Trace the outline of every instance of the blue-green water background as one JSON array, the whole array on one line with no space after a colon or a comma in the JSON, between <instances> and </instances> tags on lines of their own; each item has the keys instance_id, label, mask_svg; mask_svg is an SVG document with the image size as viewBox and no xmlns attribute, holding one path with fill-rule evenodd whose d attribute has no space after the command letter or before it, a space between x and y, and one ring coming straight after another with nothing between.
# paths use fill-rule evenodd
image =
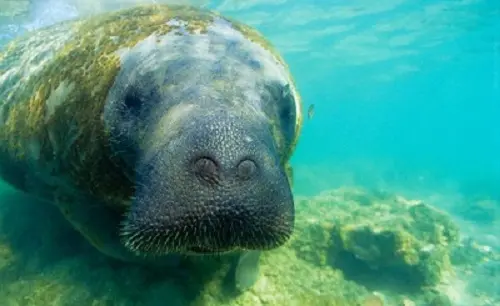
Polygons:
<instances>
[{"instance_id":1,"label":"blue-green water background","mask_svg":"<svg viewBox=\"0 0 500 306\"><path fill-rule=\"evenodd\" d=\"M315 114L311 121L306 118L300 142L293 160L296 194L313 195L323 190L349 184L396 190L420 198L437 194L454 194L464 198L477 196L500 199L500 0L452 0L448 1L396 0L369 1L301 0L253 0L201 1L193 3L214 9L254 26L267 36L285 57L295 78L304 103L304 112L310 104L315 104ZM87 13L93 5L85 8L84 1L66 0L35 0L28 18L0 18L0 45L23 32ZM455 215L465 232L500 248L499 232L487 228L488 238L480 229L481 219L467 220L466 216ZM466 205L467 201L440 203L451 213L468 210L457 209L456 205ZM121 1L102 0L99 9L118 8Z\"/></svg>"}]
</instances>

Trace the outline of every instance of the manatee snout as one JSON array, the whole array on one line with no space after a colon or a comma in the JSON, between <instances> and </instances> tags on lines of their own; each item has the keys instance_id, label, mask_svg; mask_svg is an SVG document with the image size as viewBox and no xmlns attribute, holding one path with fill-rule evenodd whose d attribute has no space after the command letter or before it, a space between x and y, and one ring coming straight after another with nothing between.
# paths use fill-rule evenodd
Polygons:
<instances>
[{"instance_id":1,"label":"manatee snout","mask_svg":"<svg viewBox=\"0 0 500 306\"><path fill-rule=\"evenodd\" d=\"M138 168L138 189L122 230L123 242L132 250L143 254L190 253L222 253L235 250L262 250L275 248L285 243L292 233L294 222L294 207L290 185L280 161L280 156L274 143L270 125L258 117L222 108L208 111L184 111L182 120L168 119L167 128L160 125L162 130L168 131L163 138L168 140L161 144L152 145Z\"/></svg>"}]
</instances>

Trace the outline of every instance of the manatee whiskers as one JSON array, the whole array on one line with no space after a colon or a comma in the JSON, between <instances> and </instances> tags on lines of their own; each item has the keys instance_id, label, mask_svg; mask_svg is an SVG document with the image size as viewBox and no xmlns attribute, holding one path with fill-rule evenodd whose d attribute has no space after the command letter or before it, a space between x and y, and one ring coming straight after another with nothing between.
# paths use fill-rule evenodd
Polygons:
<instances>
[{"instance_id":1,"label":"manatee whiskers","mask_svg":"<svg viewBox=\"0 0 500 306\"><path fill-rule=\"evenodd\" d=\"M173 242L172 236L165 232L155 228L137 228L128 224L125 224L120 231L121 241L127 248L133 252L144 256L148 255L155 256L164 255L175 251L175 247L172 248Z\"/></svg>"},{"instance_id":2,"label":"manatee whiskers","mask_svg":"<svg viewBox=\"0 0 500 306\"><path fill-rule=\"evenodd\" d=\"M122 224L120 234L123 244L132 252L143 255L160 256L170 253L191 254L220 254L240 250L271 249L286 242L290 234L290 223L282 222L270 227L257 224L250 227L239 219L223 224L214 217L205 219L209 222L188 226L174 227L167 229L160 225L159 221L146 225L126 219Z\"/></svg>"}]
</instances>

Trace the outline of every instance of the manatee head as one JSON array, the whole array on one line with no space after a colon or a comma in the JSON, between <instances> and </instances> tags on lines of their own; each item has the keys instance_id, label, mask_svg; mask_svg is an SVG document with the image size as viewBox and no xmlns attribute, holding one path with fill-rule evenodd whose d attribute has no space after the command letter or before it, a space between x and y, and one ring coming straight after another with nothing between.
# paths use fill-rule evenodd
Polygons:
<instances>
[{"instance_id":1,"label":"manatee head","mask_svg":"<svg viewBox=\"0 0 500 306\"><path fill-rule=\"evenodd\" d=\"M296 111L294 99L290 93L290 77L285 67L267 50L244 36L228 22L220 19L215 21L202 33L190 33L186 31L148 38L128 50L121 52L121 68L109 93L104 115L114 152L126 161L133 171L130 175L136 186L135 195L124 218L121 231L123 242L130 250L146 255L160 255L169 253L200 254L216 254L239 250L263 250L275 248L285 243L292 233L294 225L294 204L289 181L285 173L284 166L295 135Z\"/></svg>"},{"instance_id":2,"label":"manatee head","mask_svg":"<svg viewBox=\"0 0 500 306\"><path fill-rule=\"evenodd\" d=\"M281 246L292 234L294 219L294 205L288 180L280 163L280 155L275 146L269 125L257 118L240 115L224 107L208 110L199 106L186 104L174 107L158 126L138 163L137 176L137 193L124 223L123 234L125 244L135 251L159 254L171 252L192 253L221 253L238 249L268 249Z\"/></svg>"}]
</instances>

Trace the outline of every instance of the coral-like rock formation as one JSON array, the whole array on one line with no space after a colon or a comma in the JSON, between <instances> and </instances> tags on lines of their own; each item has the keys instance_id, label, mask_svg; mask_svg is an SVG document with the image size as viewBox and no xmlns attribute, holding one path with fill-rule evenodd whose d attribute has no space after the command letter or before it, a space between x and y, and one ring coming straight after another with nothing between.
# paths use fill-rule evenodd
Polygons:
<instances>
[{"instance_id":1,"label":"coral-like rock formation","mask_svg":"<svg viewBox=\"0 0 500 306\"><path fill-rule=\"evenodd\" d=\"M299 234L292 243L299 257L319 265L331 265L342 270L348 275L371 274L377 279L383 276L391 277L412 287L434 286L440 282L443 273L451 270L449 257L452 245L458 242L459 232L457 227L446 214L420 201L411 201L395 195L378 192L366 192L362 190L345 188L326 192L316 197L307 199L298 199L297 209L306 220L297 221Z\"/></svg>"}]
</instances>

